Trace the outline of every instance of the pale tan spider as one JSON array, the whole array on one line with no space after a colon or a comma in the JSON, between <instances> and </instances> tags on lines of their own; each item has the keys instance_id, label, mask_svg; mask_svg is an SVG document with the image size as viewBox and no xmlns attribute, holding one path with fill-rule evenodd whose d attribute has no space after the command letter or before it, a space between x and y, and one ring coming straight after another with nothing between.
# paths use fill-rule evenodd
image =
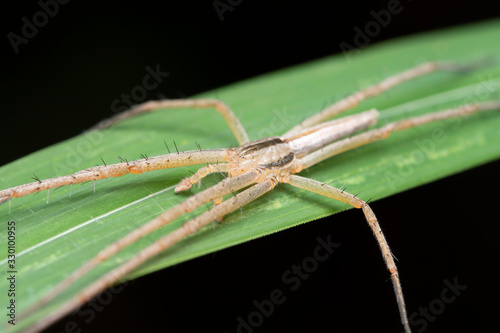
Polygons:
<instances>
[{"instance_id":1,"label":"pale tan spider","mask_svg":"<svg viewBox=\"0 0 500 333\"><path fill-rule=\"evenodd\" d=\"M99 124L97 128L106 128L124 119L147 112L162 109L190 107L201 108L215 108L224 118L240 145L236 148L200 150L173 153L139 160L89 168L67 176L40 180L0 191L0 203L29 194L62 186L120 176L129 173L139 174L144 172L189 165L208 164L199 169L194 175L181 181L176 187L175 192L188 190L208 174L218 172L227 173L228 177L216 185L194 195L106 248L55 287L52 291L23 313L26 317L47 303L92 269L124 248L157 229L202 205L213 201L215 206L187 222L140 252L136 256L92 283L52 314L30 327L26 332L38 332L85 303L132 271L147 260L172 246L208 224L240 208L271 190L279 183L285 183L341 201L362 210L376 238L392 280L403 326L406 332L411 332L398 272L391 252L373 211L366 202L340 188L296 175L301 171L330 157L366 144L388 137L391 132L404 130L428 123L453 117L462 117L478 111L500 109L500 101L471 104L451 109L398 121L358 134L353 133L366 129L377 122L378 111L374 109L331 121L325 121L353 107L366 98L375 96L405 81L440 70L447 71L466 71L477 65L463 65L446 62L428 62L395 75L345 98L300 123L280 137L268 137L253 141L249 140L244 128L229 107L221 101L212 99L188 100L165 100L145 103Z\"/></svg>"}]
</instances>

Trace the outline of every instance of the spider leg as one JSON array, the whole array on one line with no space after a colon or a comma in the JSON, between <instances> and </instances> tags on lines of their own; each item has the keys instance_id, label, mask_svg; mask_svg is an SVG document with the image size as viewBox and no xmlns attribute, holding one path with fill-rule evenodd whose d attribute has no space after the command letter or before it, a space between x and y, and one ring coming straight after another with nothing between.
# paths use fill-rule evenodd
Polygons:
<instances>
[{"instance_id":1,"label":"spider leg","mask_svg":"<svg viewBox=\"0 0 500 333\"><path fill-rule=\"evenodd\" d=\"M175 190L176 193L190 189L192 186L211 173L222 172L228 172L228 163L221 164L217 163L218 164L210 164L206 166L201 168L194 174L191 177L183 179L176 187Z\"/></svg>"},{"instance_id":2,"label":"spider leg","mask_svg":"<svg viewBox=\"0 0 500 333\"><path fill-rule=\"evenodd\" d=\"M202 205L212 200L216 200L223 196L234 192L257 181L259 174L257 171L253 170L241 175L225 179L213 186L189 198L183 202L173 207L156 218L136 229L107 247L101 251L57 285L47 294L23 312L19 317L21 319L28 316L38 309L42 307L84 275L101 263L141 238L149 234L179 217L185 213L190 212Z\"/></svg>"},{"instance_id":3,"label":"spider leg","mask_svg":"<svg viewBox=\"0 0 500 333\"><path fill-rule=\"evenodd\" d=\"M217 112L221 114L230 128L240 145L249 141L247 133L237 117L229 107L228 105L221 101L214 99L174 99L172 100L168 100L150 101L136 106L128 110L118 114L97 124L97 125L91 128L91 130L107 128L123 120L137 115L162 109L183 108L214 108Z\"/></svg>"},{"instance_id":4,"label":"spider leg","mask_svg":"<svg viewBox=\"0 0 500 333\"><path fill-rule=\"evenodd\" d=\"M118 177L128 173L139 174L145 172L169 168L191 165L220 162L226 160L227 149L212 149L210 150L201 150L182 152L163 155L127 162L94 167L82 170L70 175L40 180L30 183L13 187L0 191L0 204L12 198L25 196L26 195L53 188L114 177Z\"/></svg>"},{"instance_id":5,"label":"spider leg","mask_svg":"<svg viewBox=\"0 0 500 333\"><path fill-rule=\"evenodd\" d=\"M406 333L411 332L408 320L401 284L399 278L399 274L394 261L393 256L375 215L367 203L351 194L344 191L320 182L310 179L295 175L290 175L286 182L294 186L326 196L346 203L356 208L361 208L377 240L387 267L390 272L400 313L401 320Z\"/></svg>"},{"instance_id":6,"label":"spider leg","mask_svg":"<svg viewBox=\"0 0 500 333\"><path fill-rule=\"evenodd\" d=\"M179 228L163 237L131 258L125 263L114 269L85 288L77 295L64 304L55 312L39 321L34 325L29 328L26 332L38 332L60 319L88 301L115 283L144 262L174 245L186 237L192 234L203 227L209 224L220 216L226 215L238 209L261 196L274 188L278 181L274 176L269 176L251 187L237 194L220 204L201 214L193 219L186 222ZM164 219L167 212L155 219ZM249 173L256 174L260 174L255 170Z\"/></svg>"},{"instance_id":7,"label":"spider leg","mask_svg":"<svg viewBox=\"0 0 500 333\"><path fill-rule=\"evenodd\" d=\"M388 124L380 128L371 130L330 144L309 154L297 161L299 165L297 170L301 170L309 167L335 155L375 141L387 138L391 132L408 129L412 127L418 126L429 123L450 118L467 116L475 112L500 109L500 101L493 101L474 104L469 104L459 107L438 112L427 114L421 116L405 119Z\"/></svg>"},{"instance_id":8,"label":"spider leg","mask_svg":"<svg viewBox=\"0 0 500 333\"><path fill-rule=\"evenodd\" d=\"M284 136L295 134L309 127L320 123L334 116L350 109L356 106L362 101L367 98L376 96L406 81L437 71L443 71L464 72L472 70L483 65L484 61L468 64L460 64L452 62L430 62L424 63L410 69L387 78L377 84L365 88L333 104L295 126L287 132Z\"/></svg>"}]
</instances>

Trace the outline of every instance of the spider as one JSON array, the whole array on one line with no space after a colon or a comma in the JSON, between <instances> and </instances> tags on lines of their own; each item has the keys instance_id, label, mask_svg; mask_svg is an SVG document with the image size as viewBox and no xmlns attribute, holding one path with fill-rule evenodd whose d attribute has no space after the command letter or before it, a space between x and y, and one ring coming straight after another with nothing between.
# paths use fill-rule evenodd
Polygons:
<instances>
[{"instance_id":1,"label":"spider","mask_svg":"<svg viewBox=\"0 0 500 333\"><path fill-rule=\"evenodd\" d=\"M29 327L27 332L38 332L85 303L124 277L150 258L166 250L211 223L257 199L275 188L278 183L283 183L316 193L348 204L355 208L361 209L379 245L393 284L402 324L406 332L411 332L398 271L391 251L374 213L367 202L348 192L343 187L339 188L296 174L324 160L341 153L388 137L391 133L449 118L466 116L479 111L500 109L500 101L476 103L393 122L374 129L367 129L377 123L378 111L374 109L332 120L328 119L352 108L364 99L376 96L406 81L438 71L464 72L474 69L478 64L462 64L434 61L416 66L357 92L331 105L311 117L304 120L281 136L268 137L250 141L243 126L228 105L221 101L213 99L183 100L164 100L147 102L98 124L94 129L104 129L130 117L158 110L178 108L213 108L222 115L239 144L238 147L226 149L201 149L150 157L145 156L141 159L85 169L70 175L43 180L36 178L34 182L14 187L0 191L0 203L44 190L112 177L118 177L128 173L139 174L151 171L182 166L206 164L190 177L182 180L175 188L175 192L186 191L211 173L224 173L228 176L217 184L194 195L100 251L97 255L78 269L22 314L27 316L46 304L91 270L126 247L165 225L207 203L214 202L214 207L187 221L179 228L165 235L132 258L86 287L52 314Z\"/></svg>"}]
</instances>

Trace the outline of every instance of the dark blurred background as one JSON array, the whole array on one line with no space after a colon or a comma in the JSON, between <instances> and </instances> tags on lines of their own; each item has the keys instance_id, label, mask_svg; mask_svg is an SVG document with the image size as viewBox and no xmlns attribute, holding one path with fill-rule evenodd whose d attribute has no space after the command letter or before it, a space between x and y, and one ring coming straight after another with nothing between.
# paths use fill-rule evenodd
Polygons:
<instances>
[{"instance_id":1,"label":"dark blurred background","mask_svg":"<svg viewBox=\"0 0 500 333\"><path fill-rule=\"evenodd\" d=\"M217 1L112 1L94 2L72 1L58 5L57 13L15 49L9 40L9 33L21 35L24 16L33 23L33 16L45 6L55 13L54 0L10 2L2 12L3 46L1 165L52 144L74 136L112 114L111 102L143 80L146 66L156 66L171 74L157 88L148 92L148 99L186 97L261 74L340 52L339 43L353 41L355 27L362 27L373 18L370 12L382 10L395 1L308 2L227 0ZM255 308L251 301L267 299L272 289L283 288L281 275L294 264L309 256L317 244L316 239L331 234L334 242L342 244L338 251L296 291L253 331L258 332L298 330L337 332L371 330L400 331L399 318L390 283L376 244L359 211L350 211L322 221L317 221L183 264L132 282L88 324L79 316L72 318L83 332L190 331L237 332L237 316L246 318ZM410 314L440 297L446 279L468 285L468 289L424 327L418 324L422 332L453 331L486 331L493 322L493 309L486 304L495 298L490 281L495 281L494 267L498 261L498 245L491 227L500 219L490 212L498 197L498 161L484 166L373 204L373 208L381 220L391 223L387 236L400 261L403 283ZM372 40L372 44L392 38L499 17L500 3L491 1L460 2L412 1L400 1L403 10ZM65 332L64 320L50 332Z\"/></svg>"}]
</instances>

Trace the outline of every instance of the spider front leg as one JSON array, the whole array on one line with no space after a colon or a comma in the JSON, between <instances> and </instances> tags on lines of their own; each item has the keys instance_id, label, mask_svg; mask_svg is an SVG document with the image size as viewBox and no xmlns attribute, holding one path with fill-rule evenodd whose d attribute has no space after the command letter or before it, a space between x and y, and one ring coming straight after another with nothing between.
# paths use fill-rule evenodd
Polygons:
<instances>
[{"instance_id":1,"label":"spider front leg","mask_svg":"<svg viewBox=\"0 0 500 333\"><path fill-rule=\"evenodd\" d=\"M191 177L183 179L176 187L175 190L176 193L190 189L193 185L200 181L203 178L212 173L220 172L220 173L228 171L228 163L221 164L217 163L218 164L210 164L206 166L201 168L195 173Z\"/></svg>"},{"instance_id":2,"label":"spider front leg","mask_svg":"<svg viewBox=\"0 0 500 333\"><path fill-rule=\"evenodd\" d=\"M391 251L375 215L372 210L366 202L349 193L326 184L310 179L295 175L291 175L283 181L294 186L332 198L346 203L356 208L361 208L376 238L379 245L387 267L390 272L400 313L401 320L406 333L410 333L411 331L407 317L407 313L398 271L393 258Z\"/></svg>"},{"instance_id":3,"label":"spider front leg","mask_svg":"<svg viewBox=\"0 0 500 333\"><path fill-rule=\"evenodd\" d=\"M124 112L118 114L108 119L101 122L92 128L91 130L107 128L119 122L131 117L145 113L163 109L184 108L213 108L222 115L228 125L239 143L241 145L249 141L248 135L239 120L226 103L215 99L174 99L172 100L168 100L150 101L136 106Z\"/></svg>"}]
</instances>

